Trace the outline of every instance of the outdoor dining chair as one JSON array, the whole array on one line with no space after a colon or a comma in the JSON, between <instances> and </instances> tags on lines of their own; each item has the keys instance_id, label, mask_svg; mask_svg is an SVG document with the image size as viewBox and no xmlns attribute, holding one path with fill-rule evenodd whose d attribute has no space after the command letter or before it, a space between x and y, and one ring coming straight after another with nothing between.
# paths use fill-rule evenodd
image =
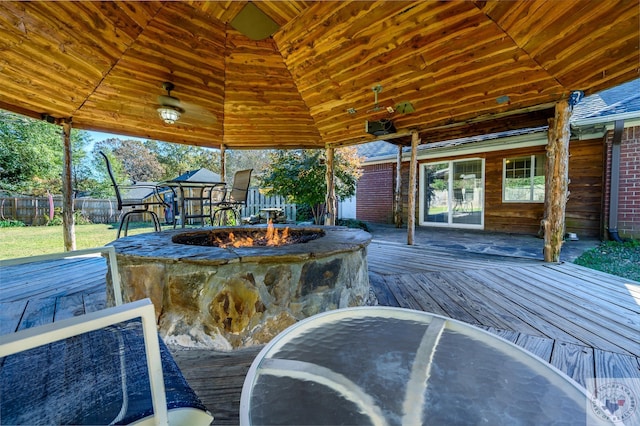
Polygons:
<instances>
[{"instance_id":1,"label":"outdoor dining chair","mask_svg":"<svg viewBox=\"0 0 640 426\"><path fill-rule=\"evenodd\" d=\"M161 228L158 216L155 212L149 209L152 206L162 206L165 208L170 208L169 204L163 200L158 191L158 186L146 184L128 185L119 185L116 181L110 162L107 156L104 152L100 151L99 154L103 156L106 164L107 171L114 189L117 201L117 210L123 212L120 218L117 239L120 238L123 227L124 227L124 236L128 236L128 228L131 215L147 213L151 215L154 225L155 232L160 232ZM149 190L145 197L153 194L153 201L145 201L144 198L129 199L123 198L123 192L135 189L147 189ZM125 213L124 208L129 208Z\"/></svg>"},{"instance_id":2,"label":"outdoor dining chair","mask_svg":"<svg viewBox=\"0 0 640 426\"><path fill-rule=\"evenodd\" d=\"M211 205L211 221L212 225L219 225L226 224L228 219L227 217L228 213L232 213L236 224L240 224L240 209L246 204L247 200L248 191L250 184L252 169L240 170L235 173L231 187L225 189L222 194L222 199L218 201L212 200Z\"/></svg>"}]
</instances>

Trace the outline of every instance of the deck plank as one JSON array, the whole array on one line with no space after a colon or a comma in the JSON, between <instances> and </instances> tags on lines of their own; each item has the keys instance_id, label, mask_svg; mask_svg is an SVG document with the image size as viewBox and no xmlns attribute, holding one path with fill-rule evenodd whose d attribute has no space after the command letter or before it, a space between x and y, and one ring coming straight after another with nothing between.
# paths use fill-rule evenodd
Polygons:
<instances>
[{"instance_id":1,"label":"deck plank","mask_svg":"<svg viewBox=\"0 0 640 426\"><path fill-rule=\"evenodd\" d=\"M551 358L555 340L538 336L533 336L521 334L516 341L516 344L522 347L531 353L548 362L549 362Z\"/></svg>"},{"instance_id":2,"label":"deck plank","mask_svg":"<svg viewBox=\"0 0 640 426\"><path fill-rule=\"evenodd\" d=\"M192 350L183 350L172 348L172 354L187 381L214 417L214 425L237 425L239 421L240 396L245 377L252 362L263 347L259 346L228 352L221 352L202 349Z\"/></svg>"},{"instance_id":3,"label":"deck plank","mask_svg":"<svg viewBox=\"0 0 640 426\"><path fill-rule=\"evenodd\" d=\"M45 324L53 323L54 318L56 297L49 297L48 298L30 299L26 307L21 321L17 330L21 330Z\"/></svg>"},{"instance_id":4,"label":"deck plank","mask_svg":"<svg viewBox=\"0 0 640 426\"><path fill-rule=\"evenodd\" d=\"M555 345L551 360L551 364L566 374L591 392L594 390L592 380L590 384L589 379L595 377L593 349L585 346L575 345L565 342L559 342Z\"/></svg>"},{"instance_id":5,"label":"deck plank","mask_svg":"<svg viewBox=\"0 0 640 426\"><path fill-rule=\"evenodd\" d=\"M54 317L54 321L71 318L76 316L83 315L85 312L82 294L77 293L70 295L56 298L56 304Z\"/></svg>"},{"instance_id":6,"label":"deck plank","mask_svg":"<svg viewBox=\"0 0 640 426\"><path fill-rule=\"evenodd\" d=\"M24 300L0 303L0 335L11 333L17 331L28 301Z\"/></svg>"},{"instance_id":7,"label":"deck plank","mask_svg":"<svg viewBox=\"0 0 640 426\"><path fill-rule=\"evenodd\" d=\"M466 321L504 338L543 358L583 385L603 382L609 378L625 377L640 378L638 334L638 315L640 311L640 285L635 282L570 264L548 264L535 259L508 258L504 256L482 255L375 241L369 246L368 257L370 283L379 305L412 308ZM76 258L71 262L40 268L37 281L25 276L33 273L29 268L19 267L10 275L21 282L7 282L4 267L0 286L0 326L6 327L7 332L52 321L75 315L82 310L90 312L106 307L105 276L107 263L101 258ZM216 418L213 424L237 424L241 390L247 370L260 348L254 347L228 353L205 350L170 349L187 380ZM61 276L65 277L64 281L51 280Z\"/></svg>"},{"instance_id":8,"label":"deck plank","mask_svg":"<svg viewBox=\"0 0 640 426\"><path fill-rule=\"evenodd\" d=\"M548 287L538 285L535 276L527 276L518 270L519 275L515 276L514 271L504 270L496 270L494 274L503 278L503 287L507 286L504 282L508 280L508 285L518 292L522 297L527 299L530 307L545 313L544 317L550 319L555 323L559 324L558 328L569 334L590 345L602 348L610 348L615 351L626 350L625 348L635 348L635 352L629 352L640 356L640 328L629 327L607 319L607 315L596 313L576 305L579 296L566 293L567 297L561 298L556 292L550 291Z\"/></svg>"}]
</instances>

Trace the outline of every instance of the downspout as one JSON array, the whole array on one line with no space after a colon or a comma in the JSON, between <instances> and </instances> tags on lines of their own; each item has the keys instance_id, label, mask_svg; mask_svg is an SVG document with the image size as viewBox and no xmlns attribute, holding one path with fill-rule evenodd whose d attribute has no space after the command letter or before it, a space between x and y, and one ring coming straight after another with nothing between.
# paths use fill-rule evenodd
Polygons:
<instances>
[{"instance_id":1,"label":"downspout","mask_svg":"<svg viewBox=\"0 0 640 426\"><path fill-rule=\"evenodd\" d=\"M617 242L623 242L623 241L618 234L618 215L619 193L620 165L621 145L622 135L624 128L624 120L616 120L614 126L614 133L612 142L611 161L611 171L610 190L608 232L611 239Z\"/></svg>"}]
</instances>

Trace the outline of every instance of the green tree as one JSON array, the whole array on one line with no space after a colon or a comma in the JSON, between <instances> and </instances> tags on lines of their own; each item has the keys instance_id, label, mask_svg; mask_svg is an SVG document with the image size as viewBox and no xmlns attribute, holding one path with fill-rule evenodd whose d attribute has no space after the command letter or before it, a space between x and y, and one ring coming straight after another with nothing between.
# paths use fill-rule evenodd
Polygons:
<instances>
[{"instance_id":1,"label":"green tree","mask_svg":"<svg viewBox=\"0 0 640 426\"><path fill-rule=\"evenodd\" d=\"M163 165L164 169L164 180L172 179L189 171L205 168L210 170L216 173L220 172L220 152L212 149L172 143L167 143L152 141L148 141L144 143L151 151L155 153L159 163Z\"/></svg>"},{"instance_id":2,"label":"green tree","mask_svg":"<svg viewBox=\"0 0 640 426\"><path fill-rule=\"evenodd\" d=\"M42 195L48 192L60 194L62 186L63 144L61 127L53 124L0 110L0 189L34 195ZM73 130L71 136L73 167L77 169L76 176L80 176L80 161L75 157L80 155L88 141L86 132Z\"/></svg>"},{"instance_id":3,"label":"green tree","mask_svg":"<svg viewBox=\"0 0 640 426\"><path fill-rule=\"evenodd\" d=\"M266 187L266 195L280 195L295 203L309 206L312 211L315 223L320 224L326 211L325 201L326 197L326 166L323 150L297 150L293 151L277 151L271 154L270 163L267 167L262 178L262 185ZM361 164L362 160L357 154L355 147L336 149L334 158L335 192L339 201L355 195L357 181L361 175Z\"/></svg>"},{"instance_id":4,"label":"green tree","mask_svg":"<svg viewBox=\"0 0 640 426\"><path fill-rule=\"evenodd\" d=\"M152 152L143 142L136 140L121 140L116 138L112 138L96 143L94 147L95 157L99 159L98 151L102 151L106 154L110 152L121 166L123 171L130 180L134 182L142 182L159 181L163 179L164 175L164 168L157 159L156 153ZM112 161L114 170L117 166L116 161Z\"/></svg>"}]
</instances>

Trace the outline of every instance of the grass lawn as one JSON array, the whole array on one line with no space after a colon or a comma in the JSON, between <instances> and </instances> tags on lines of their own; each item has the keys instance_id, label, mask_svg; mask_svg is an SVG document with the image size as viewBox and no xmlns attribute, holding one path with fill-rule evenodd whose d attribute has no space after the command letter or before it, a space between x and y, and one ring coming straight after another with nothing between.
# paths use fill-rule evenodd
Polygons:
<instances>
[{"instance_id":1,"label":"grass lawn","mask_svg":"<svg viewBox=\"0 0 640 426\"><path fill-rule=\"evenodd\" d=\"M53 253L64 251L63 232L61 226L30 226L28 227L14 227L0 228L0 259L14 258ZM117 231L117 224L92 224L88 225L76 225L76 249L82 249L103 246L116 239ZM154 227L150 224L135 224L131 223L129 229L129 235L152 231Z\"/></svg>"},{"instance_id":2,"label":"grass lawn","mask_svg":"<svg viewBox=\"0 0 640 426\"><path fill-rule=\"evenodd\" d=\"M612 241L603 242L599 246L584 253L573 262L573 263L633 280L640 281L640 240L633 240L628 242L620 243Z\"/></svg>"}]
</instances>

